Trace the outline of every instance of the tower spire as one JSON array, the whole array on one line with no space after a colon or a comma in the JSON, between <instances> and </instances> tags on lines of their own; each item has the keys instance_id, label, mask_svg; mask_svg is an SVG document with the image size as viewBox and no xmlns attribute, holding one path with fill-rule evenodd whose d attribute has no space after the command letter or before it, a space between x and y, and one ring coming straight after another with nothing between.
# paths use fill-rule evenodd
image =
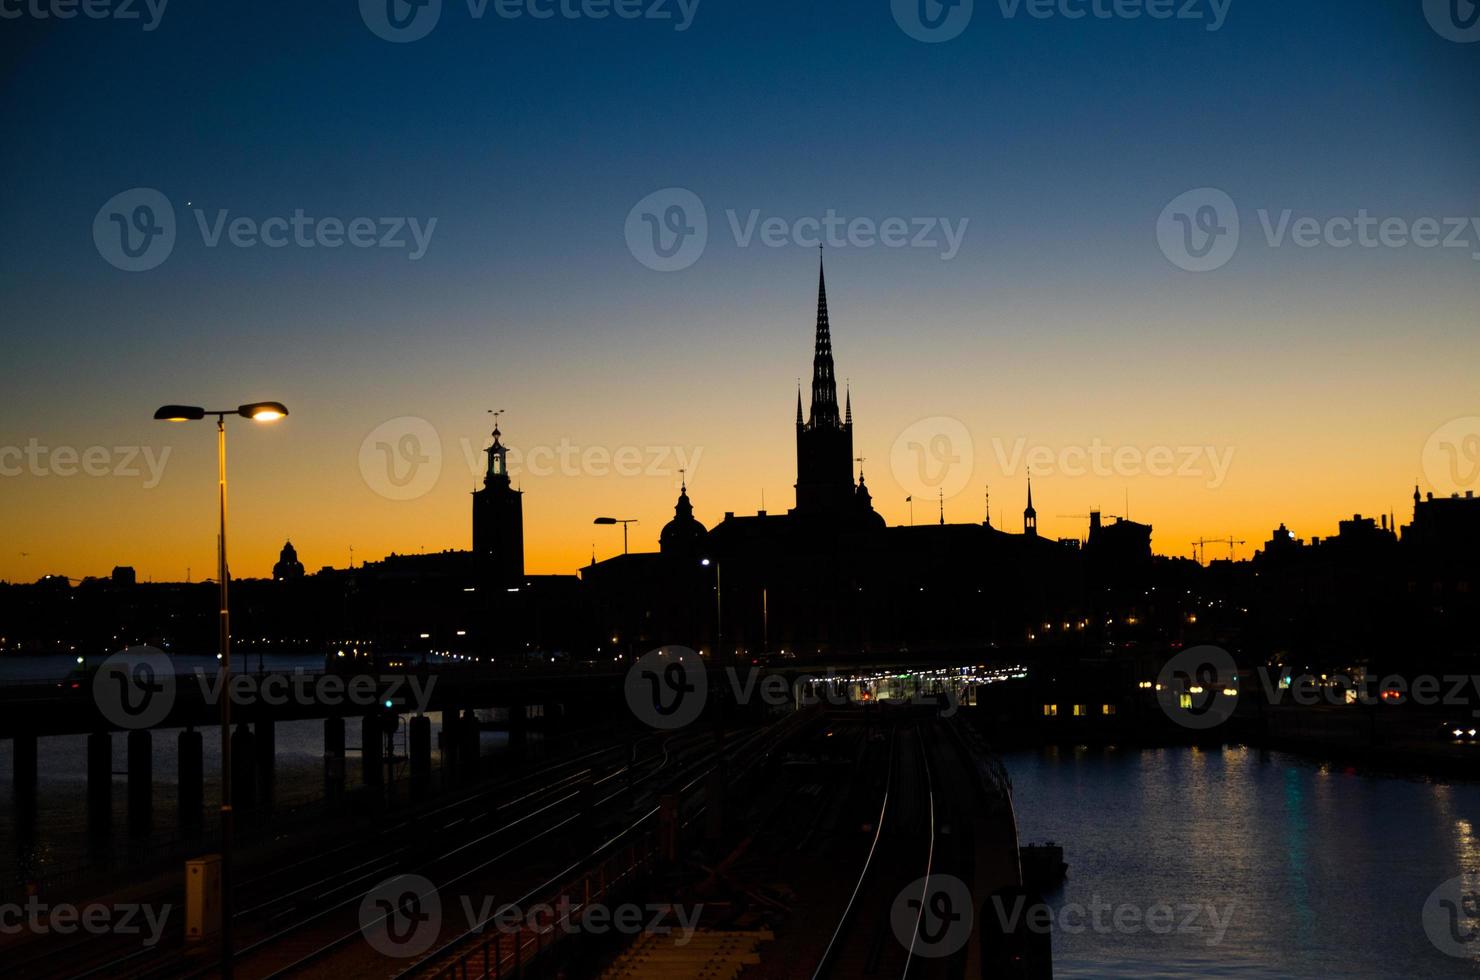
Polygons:
<instances>
[{"instance_id":1,"label":"tower spire","mask_svg":"<svg viewBox=\"0 0 1480 980\"><path fill-rule=\"evenodd\" d=\"M484 481L485 488L500 483L507 488L510 482L507 466L507 451L501 442L501 433L498 422L504 410L491 410L487 412L493 415L495 423L492 433L492 444L484 450L487 455L487 464Z\"/></svg>"},{"instance_id":2,"label":"tower spire","mask_svg":"<svg viewBox=\"0 0 1480 980\"><path fill-rule=\"evenodd\" d=\"M814 360L814 374L812 384L811 424L815 427L822 425L837 427L840 421L836 397L836 389L825 281L825 271L819 247L819 281Z\"/></svg>"},{"instance_id":3,"label":"tower spire","mask_svg":"<svg viewBox=\"0 0 1480 980\"><path fill-rule=\"evenodd\" d=\"M808 515L831 515L839 519L857 517L858 488L854 485L851 461L853 457L851 413L851 394L847 400L847 422L840 410L832 349L824 267L819 252L818 300L810 414L803 423L799 390L797 436L797 510Z\"/></svg>"},{"instance_id":4,"label":"tower spire","mask_svg":"<svg viewBox=\"0 0 1480 980\"><path fill-rule=\"evenodd\" d=\"M1031 471L1027 472L1027 505L1024 511L1024 534L1036 537L1037 531L1037 514L1032 502L1031 479Z\"/></svg>"}]
</instances>

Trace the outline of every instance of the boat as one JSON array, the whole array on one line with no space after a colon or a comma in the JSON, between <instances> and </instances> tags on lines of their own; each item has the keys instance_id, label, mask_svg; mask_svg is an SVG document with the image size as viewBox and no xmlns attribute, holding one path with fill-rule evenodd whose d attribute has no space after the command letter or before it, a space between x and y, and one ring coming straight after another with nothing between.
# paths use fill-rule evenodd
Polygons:
<instances>
[{"instance_id":1,"label":"boat","mask_svg":"<svg viewBox=\"0 0 1480 980\"><path fill-rule=\"evenodd\" d=\"M1063 848L1051 840L1041 844L1027 844L1019 848L1020 864L1024 887L1032 891L1045 892L1056 888L1062 884L1067 874L1068 866L1064 859Z\"/></svg>"}]
</instances>

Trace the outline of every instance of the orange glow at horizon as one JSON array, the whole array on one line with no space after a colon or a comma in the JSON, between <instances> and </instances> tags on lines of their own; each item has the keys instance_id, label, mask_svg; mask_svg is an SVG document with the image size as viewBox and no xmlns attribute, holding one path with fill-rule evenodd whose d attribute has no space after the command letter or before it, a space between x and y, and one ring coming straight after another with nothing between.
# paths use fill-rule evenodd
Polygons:
<instances>
[{"instance_id":1,"label":"orange glow at horizon","mask_svg":"<svg viewBox=\"0 0 1480 980\"><path fill-rule=\"evenodd\" d=\"M1130 442L1040 422L1037 436L993 435L967 423L971 448L954 445L957 490L943 500L947 523L980 523L989 486L994 527L1020 533L1028 464L1037 463L1032 482L1040 536L1084 538L1091 508L1152 524L1155 553L1190 557L1194 539L1208 538L1207 559L1228 557L1227 539L1243 540L1235 554L1247 559L1281 521L1302 538L1333 534L1340 519L1393 513L1401 525L1411 517L1412 474L1422 474L1423 423L1335 437L1308 420L1290 423L1282 438L1257 442L1245 426L1230 426L1219 441L1176 437ZM655 551L658 532L672 516L683 467L697 519L712 528L726 511L783 513L793 504L794 435L784 407L759 427L736 415L727 425L689 418L676 428L602 420L583 439L537 425L505 429L515 483L524 491L526 570L532 574L571 574L591 560L621 553L621 528L591 525L598 514L636 517L629 531L632 551ZM441 433L440 473L430 490L409 500L389 499L366 480L354 439L339 442L337 453L318 456L299 443L291 422L277 425L269 438L239 425L230 435L230 555L235 577L266 577L284 541L291 538L308 570L345 565L384 557L470 546L470 492L481 478L486 437L472 428ZM152 462L163 465L154 487L146 461L136 461L140 476L24 475L5 480L4 538L12 545L0 561L0 579L30 582L44 574L106 575L115 564L135 566L141 581L199 580L215 574L215 442L204 426L194 439L170 438L156 445ZM855 392L855 454L861 457L875 507L890 525L937 523L941 512L936 494L917 477L922 452L894 445L905 430L874 423L875 409ZM425 453L426 448L391 443L388 452Z\"/></svg>"},{"instance_id":2,"label":"orange glow at horizon","mask_svg":"<svg viewBox=\"0 0 1480 980\"><path fill-rule=\"evenodd\" d=\"M995 527L1020 533L1029 466L1041 536L1084 538L1091 508L1151 524L1156 554L1190 557L1195 539L1238 539L1237 558L1248 558L1282 521L1302 539L1335 534L1338 520L1393 513L1399 525L1410 520L1413 482L1441 494L1480 486L1444 482L1424 453L1447 423L1476 415L1470 367L1480 356L1480 338L1460 294L1429 311L1429 331L1395 340L1391 329L1413 305L1404 293L1354 295L1294 333L1284 313L1250 326L1260 300L1201 319L1194 334L1177 315L1113 321L1089 302L1029 312L1005 296L989 319L965 302L933 317L928 339L896 328L908 311L868 305L829 267L829 294L838 377L851 378L855 456L861 457L875 507L891 525L920 524L940 519L934 486L918 475L951 457L944 510L947 523L981 522L988 486ZM594 356L593 341L527 329L424 348L396 336L351 352L329 376L307 354L294 362L237 340L221 356L232 367L225 393L280 397L293 414L269 426L228 419L231 565L235 577L265 577L290 538L308 572L404 554L470 547L470 493L481 480L492 421L482 409L497 401L514 480L524 493L526 571L566 574L621 551L621 528L591 525L598 514L632 517L631 550L654 550L685 469L696 518L712 528L726 513L783 512L793 505L795 377L810 371L814 271L802 268L783 290L792 314L709 313L697 322L678 309L665 321L611 320L624 345ZM124 394L89 389L94 405L69 415L40 402L30 420L15 412L0 447L0 579L26 583L45 575L104 576L116 565L134 566L141 582L210 578L215 567L215 438L210 426L153 422L154 393L181 389L168 363L147 369ZM419 359L413 372L379 367L413 348ZM949 447L928 437L941 418L955 428ZM487 394L489 363L506 365L495 394ZM64 453L33 466L27 450ZM1101 343L1086 333L1085 322L1120 343ZM1227 546L1213 543L1205 557L1227 557ZM705 344L674 343L694 334Z\"/></svg>"}]
</instances>

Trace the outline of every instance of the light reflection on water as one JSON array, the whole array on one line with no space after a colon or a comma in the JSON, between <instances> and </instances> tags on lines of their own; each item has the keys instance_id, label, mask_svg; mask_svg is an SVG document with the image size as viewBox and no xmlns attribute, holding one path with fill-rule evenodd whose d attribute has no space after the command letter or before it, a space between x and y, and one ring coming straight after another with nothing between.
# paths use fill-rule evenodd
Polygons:
<instances>
[{"instance_id":1,"label":"light reflection on water","mask_svg":"<svg viewBox=\"0 0 1480 980\"><path fill-rule=\"evenodd\" d=\"M1064 889L1048 897L1052 906L1128 905L1143 910L1162 902L1178 910L1178 923L1200 907L1191 931L1117 933L1109 912L1101 914L1102 927L1053 932L1054 968L1058 977L1305 977L1480 977L1480 934L1467 946L1468 958L1445 956L1426 938L1423 904L1438 885L1463 873L1470 884L1480 879L1480 848L1472 829L1480 818L1480 785L1437 783L1374 775L1242 747L1211 749L1181 747L1160 749L1070 748L1012 752L1004 757L1013 782L1019 828L1024 842L1052 839L1063 845L1070 870ZM1233 914L1222 942L1215 941L1209 906Z\"/></svg>"}]
</instances>

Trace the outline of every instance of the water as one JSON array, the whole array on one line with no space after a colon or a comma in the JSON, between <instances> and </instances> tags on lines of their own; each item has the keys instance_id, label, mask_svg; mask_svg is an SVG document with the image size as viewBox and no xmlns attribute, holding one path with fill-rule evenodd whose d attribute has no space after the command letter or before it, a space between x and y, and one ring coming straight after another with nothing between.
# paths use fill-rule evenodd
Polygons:
<instances>
[{"instance_id":1,"label":"water","mask_svg":"<svg viewBox=\"0 0 1480 980\"><path fill-rule=\"evenodd\" d=\"M77 665L74 657L63 655L28 655L11 653L0 658L0 685L59 681L68 675ZM267 672L290 672L296 669L312 672L323 671L325 664L325 654L315 653L263 653L260 658L261 665ZM220 663L216 654L170 653L170 658L175 666L177 675L192 676L198 670L214 673ZM232 673L257 672L259 664L258 653L234 650L232 656ZM107 658L94 655L90 664L95 667Z\"/></svg>"},{"instance_id":2,"label":"water","mask_svg":"<svg viewBox=\"0 0 1480 980\"><path fill-rule=\"evenodd\" d=\"M1473 977L1480 976L1480 910L1459 928L1469 941L1452 944L1459 957L1442 953L1425 929L1425 904L1438 886L1460 875L1464 894L1480 893L1480 785L1410 780L1315 763L1291 755L1238 747L1215 750L1182 749L1048 749L1010 753L1004 758L1013 782L1020 833L1025 842L1050 838L1065 846L1070 878L1048 903L1069 918L1053 931L1055 975L1061 977ZM1114 929L1114 911L1100 912L1100 926L1077 912L1098 900L1118 909L1128 927L1159 902L1173 906L1172 931ZM1444 940L1450 922L1436 901L1429 904L1427 924ZM1220 938L1214 922L1226 923Z\"/></svg>"}]
</instances>

